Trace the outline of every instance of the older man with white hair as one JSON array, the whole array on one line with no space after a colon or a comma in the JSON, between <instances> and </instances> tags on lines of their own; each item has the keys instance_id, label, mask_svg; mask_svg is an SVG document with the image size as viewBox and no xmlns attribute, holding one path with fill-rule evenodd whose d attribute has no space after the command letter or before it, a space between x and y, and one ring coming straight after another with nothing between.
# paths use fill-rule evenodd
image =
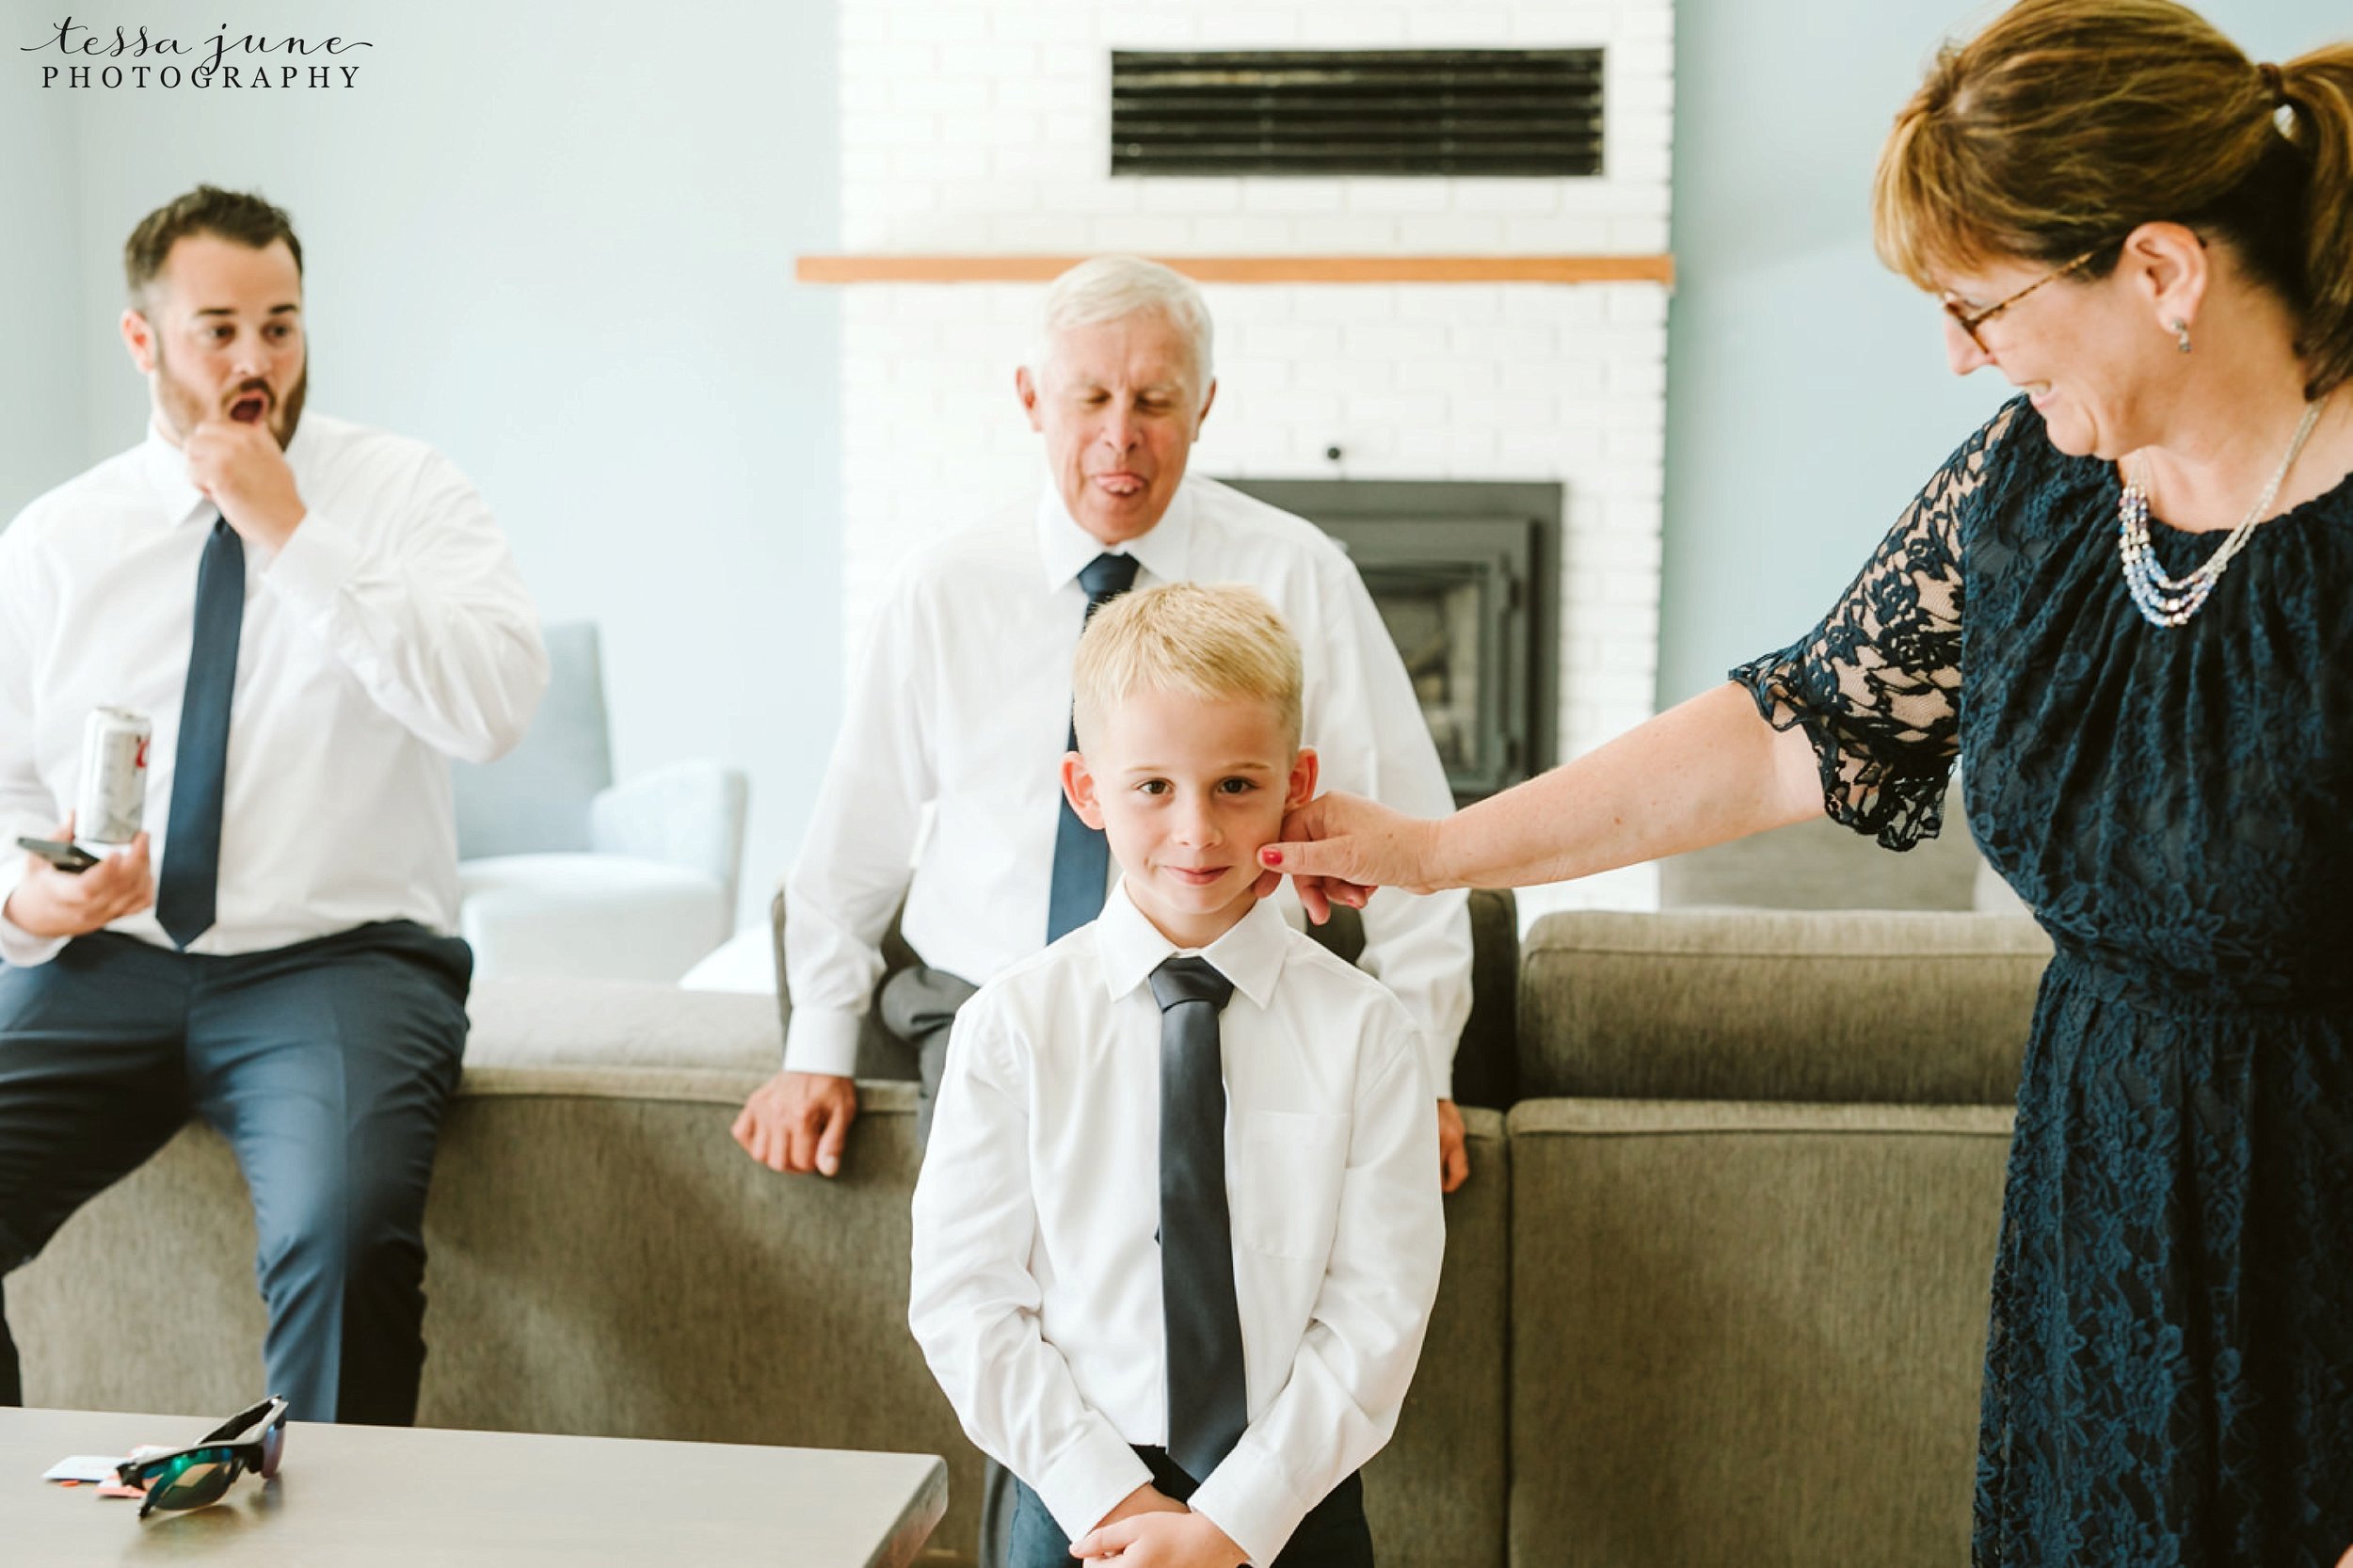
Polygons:
<instances>
[{"instance_id":1,"label":"older man with white hair","mask_svg":"<svg viewBox=\"0 0 2353 1568\"><path fill-rule=\"evenodd\" d=\"M1196 286L1171 268L1132 257L1106 257L1075 266L1048 289L1040 344L1015 377L1020 404L1044 443L1048 471L1040 491L913 559L877 617L799 861L786 881L786 969L793 1004L782 1071L749 1098L733 1133L752 1156L778 1171L835 1173L857 1103L852 1075L860 1023L884 966L880 943L904 898L903 933L921 963L893 978L882 999L885 1024L920 1051L924 1132L954 1009L984 981L1099 913L1110 875L1107 847L1061 801L1057 766L1069 742L1070 668L1077 637L1096 605L1132 585L1179 580L1246 582L1268 594L1300 639L1305 656L1305 730L1328 784L1428 816L1451 810L1449 789L1395 648L1347 555L1314 525L1186 470L1214 396L1211 321ZM1450 1100L1451 1056L1469 1008L1470 936L1464 893L1417 898L1389 889L1366 908L1363 968L1392 988L1419 1028L1441 1112L1443 1183L1450 1192L1467 1174L1461 1120Z\"/></svg>"},{"instance_id":2,"label":"older man with white hair","mask_svg":"<svg viewBox=\"0 0 2353 1568\"><path fill-rule=\"evenodd\" d=\"M1086 619L1104 600L1139 584L1183 580L1247 583L1267 594L1301 641L1305 662L1305 740L1320 753L1323 782L1425 817L1451 811L1449 790L1400 657L1344 552L1312 524L1186 470L1215 393L1210 317L1196 287L1168 266L1115 256L1075 266L1048 289L1039 346L1015 378L1020 404L1044 442L1048 472L1040 491L914 558L876 618L800 859L786 882L786 971L793 1004L781 1073L753 1094L732 1128L747 1153L776 1171L836 1173L857 1103L852 1078L861 1020L885 966L880 944L904 898L903 934L921 962L893 977L880 999L886 1025L920 1053L924 1134L955 1010L982 983L1100 912L1111 876L1107 844L1063 803L1057 765L1069 746L1072 654ZM1390 889L1366 907L1363 968L1392 989L1420 1032L1443 1134L1437 1177L1449 1192L1468 1175L1462 1121L1450 1099L1451 1057L1470 1007L1471 942L1465 893L1416 897ZM1002 1517L984 1524L984 1541L1001 1539Z\"/></svg>"}]
</instances>

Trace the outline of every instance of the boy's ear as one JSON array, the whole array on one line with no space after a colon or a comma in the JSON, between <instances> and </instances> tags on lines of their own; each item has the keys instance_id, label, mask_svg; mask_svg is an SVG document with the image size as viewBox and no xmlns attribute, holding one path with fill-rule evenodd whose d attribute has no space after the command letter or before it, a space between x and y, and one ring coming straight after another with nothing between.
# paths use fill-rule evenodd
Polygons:
<instances>
[{"instance_id":1,"label":"boy's ear","mask_svg":"<svg viewBox=\"0 0 2353 1568\"><path fill-rule=\"evenodd\" d=\"M1086 826L1096 831L1104 830L1104 822L1100 805L1096 798L1095 780L1081 753L1071 750L1064 759L1061 775L1064 792L1074 812Z\"/></svg>"},{"instance_id":2,"label":"boy's ear","mask_svg":"<svg viewBox=\"0 0 2353 1568\"><path fill-rule=\"evenodd\" d=\"M1301 746L1290 772L1285 806L1287 811L1297 809L1314 798L1320 767L1318 756L1312 747Z\"/></svg>"}]
</instances>

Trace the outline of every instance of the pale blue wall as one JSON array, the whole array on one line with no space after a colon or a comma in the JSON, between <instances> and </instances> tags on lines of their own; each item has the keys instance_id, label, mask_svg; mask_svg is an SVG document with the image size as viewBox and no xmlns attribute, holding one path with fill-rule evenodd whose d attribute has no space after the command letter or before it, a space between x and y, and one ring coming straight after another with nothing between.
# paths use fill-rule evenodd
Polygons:
<instances>
[{"instance_id":1,"label":"pale blue wall","mask_svg":"<svg viewBox=\"0 0 2353 1568\"><path fill-rule=\"evenodd\" d=\"M76 242L76 157L71 111L64 93L39 90L40 72L11 47L0 51L0 304L9 323L7 352L0 354L0 528L27 501L81 467L84 360L76 351L80 280ZM0 0L0 46L37 42L46 9L38 0Z\"/></svg>"},{"instance_id":2,"label":"pale blue wall","mask_svg":"<svg viewBox=\"0 0 2353 1568\"><path fill-rule=\"evenodd\" d=\"M1796 638L1820 616L1926 477L2001 400L2007 389L1991 370L1961 382L1945 369L1936 305L1876 263L1867 228L1869 180L1886 129L1945 34L1980 24L2001 8L1943 0L1806 0L1796 6L1744 0L1678 0L1673 245L1680 278L1671 309L1660 703L1673 703L1721 679L1728 664ZM2277 59L2353 31L2345 0L2212 0L2201 10L2256 57Z\"/></svg>"},{"instance_id":3,"label":"pale blue wall","mask_svg":"<svg viewBox=\"0 0 2353 1568\"><path fill-rule=\"evenodd\" d=\"M218 29L368 39L352 90L86 92L72 103L80 296L68 302L85 374L82 452L34 464L43 485L141 437L146 392L113 339L120 243L142 213L200 180L260 190L291 211L307 246L313 408L419 436L453 456L492 500L546 616L601 623L617 765L624 777L677 757L719 754L746 767L754 779L744 910L756 909L794 850L840 715L838 299L791 282L794 255L837 247L833 6L826 0L682 0L658 8L616 0L242 0L227 11L206 0L167 0L135 19L193 40ZM34 488L10 455L8 510ZM0 113L23 113L24 92L0 83ZM40 246L49 259L70 253L60 235Z\"/></svg>"}]
</instances>

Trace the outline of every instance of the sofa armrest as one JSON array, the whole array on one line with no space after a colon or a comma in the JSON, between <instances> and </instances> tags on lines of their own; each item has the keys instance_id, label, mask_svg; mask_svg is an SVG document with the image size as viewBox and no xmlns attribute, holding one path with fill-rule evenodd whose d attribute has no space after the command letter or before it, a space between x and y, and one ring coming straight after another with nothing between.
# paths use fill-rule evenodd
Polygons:
<instances>
[{"instance_id":1,"label":"sofa armrest","mask_svg":"<svg viewBox=\"0 0 2353 1568\"><path fill-rule=\"evenodd\" d=\"M1544 918L1524 943L1518 1010L1519 1093L1528 1097L1761 1101L1908 1105L1998 1105L2012 1099L2050 940L2030 919L1948 911L1761 911L1560 912Z\"/></svg>"},{"instance_id":2,"label":"sofa armrest","mask_svg":"<svg viewBox=\"0 0 2353 1568\"><path fill-rule=\"evenodd\" d=\"M733 909L742 852L748 792L745 773L710 760L695 760L670 764L600 792L591 805L590 835L593 851L656 861L697 872L726 889L728 909Z\"/></svg>"}]
</instances>

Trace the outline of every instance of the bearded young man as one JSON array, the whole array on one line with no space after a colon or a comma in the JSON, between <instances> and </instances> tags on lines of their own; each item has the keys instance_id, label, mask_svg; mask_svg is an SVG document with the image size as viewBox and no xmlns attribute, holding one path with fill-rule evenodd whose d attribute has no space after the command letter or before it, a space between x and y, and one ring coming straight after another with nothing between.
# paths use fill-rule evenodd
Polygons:
<instances>
[{"instance_id":1,"label":"bearded young man","mask_svg":"<svg viewBox=\"0 0 2353 1568\"><path fill-rule=\"evenodd\" d=\"M285 214L259 198L202 185L145 217L125 246L124 345L152 390L148 439L35 501L0 537L0 824L13 835L71 838L88 715L98 707L132 709L152 720L146 831L79 875L33 856L0 855L0 1275L30 1258L79 1206L142 1162L196 1114L229 1139L253 1194L267 1376L297 1418L397 1424L412 1420L424 1353L421 1223L440 1119L458 1075L472 957L456 930L456 836L447 758L487 761L520 738L548 680L536 616L491 513L454 466L420 442L304 412L308 368L301 247ZM0 1403L23 1397L15 1347L0 1321Z\"/></svg>"}]
</instances>

